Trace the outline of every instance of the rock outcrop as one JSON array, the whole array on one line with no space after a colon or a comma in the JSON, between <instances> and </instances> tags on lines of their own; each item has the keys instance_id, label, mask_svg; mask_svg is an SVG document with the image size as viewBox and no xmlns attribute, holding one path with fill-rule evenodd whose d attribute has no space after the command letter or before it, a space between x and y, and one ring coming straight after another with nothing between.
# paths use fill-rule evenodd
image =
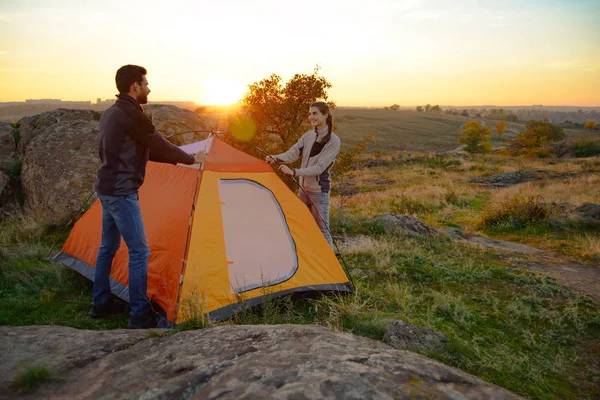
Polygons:
<instances>
[{"instance_id":1,"label":"rock outcrop","mask_svg":"<svg viewBox=\"0 0 600 400\"><path fill-rule=\"evenodd\" d=\"M19 129L20 136L20 140L18 144L18 149L19 153L24 154L32 140L51 126L58 123L66 124L71 122L90 121L98 122L101 116L101 113L91 110L83 110L59 108L58 109L31 116L25 117L18 121L17 125Z\"/></svg>"},{"instance_id":2,"label":"rock outcrop","mask_svg":"<svg viewBox=\"0 0 600 400\"><path fill-rule=\"evenodd\" d=\"M527 182L533 181L539 179L537 172L540 171L519 171L515 172L509 172L497 174L485 177L478 178L470 180L469 182L483 184L492 185L495 187L505 187Z\"/></svg>"},{"instance_id":3,"label":"rock outcrop","mask_svg":"<svg viewBox=\"0 0 600 400\"><path fill-rule=\"evenodd\" d=\"M387 213L373 217L373 220L382 223L386 233L393 234L397 234L402 233L412 235L435 235L439 232L434 228L413 217L402 214L391 214Z\"/></svg>"},{"instance_id":4,"label":"rock outcrop","mask_svg":"<svg viewBox=\"0 0 600 400\"><path fill-rule=\"evenodd\" d=\"M142 331L88 331L52 326L0 327L0 386L4 386L30 366L46 367L55 379L41 384L35 393L18 398L139 399L331 399L518 399L516 395L459 370L411 352L396 350L381 342L348 334L332 332L323 327L296 325L263 326L223 326L163 335ZM4 388L6 398L15 398L19 395Z\"/></svg>"},{"instance_id":5,"label":"rock outcrop","mask_svg":"<svg viewBox=\"0 0 600 400\"><path fill-rule=\"evenodd\" d=\"M149 104L143 106L145 114L149 117L156 128L165 138L175 145L179 146L207 138L210 128L206 122L191 110L181 108L171 105ZM198 132L189 132L191 131L200 131Z\"/></svg>"},{"instance_id":6,"label":"rock outcrop","mask_svg":"<svg viewBox=\"0 0 600 400\"><path fill-rule=\"evenodd\" d=\"M37 131L35 138L28 144L21 171L21 180L27 206L41 220L51 222L58 222L70 217L79 209L86 198L93 193L97 170L100 164L98 153L98 122L92 119L74 120L68 117ZM90 202L95 198L93 194Z\"/></svg>"},{"instance_id":7,"label":"rock outcrop","mask_svg":"<svg viewBox=\"0 0 600 400\"><path fill-rule=\"evenodd\" d=\"M573 211L578 215L584 218L592 220L600 220L600 205L593 203L584 203Z\"/></svg>"}]
</instances>

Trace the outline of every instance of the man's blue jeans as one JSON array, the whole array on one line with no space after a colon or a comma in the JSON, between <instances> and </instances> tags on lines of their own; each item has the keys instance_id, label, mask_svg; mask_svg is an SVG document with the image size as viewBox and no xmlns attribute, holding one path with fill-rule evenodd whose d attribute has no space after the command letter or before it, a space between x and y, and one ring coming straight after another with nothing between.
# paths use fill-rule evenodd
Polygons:
<instances>
[{"instance_id":1,"label":"man's blue jeans","mask_svg":"<svg viewBox=\"0 0 600 400\"><path fill-rule=\"evenodd\" d=\"M110 283L109 278L112 264L116 253L119 248L122 235L128 248L129 256L129 263L128 267L129 275L129 293L131 316L137 316L145 314L149 308L149 302L146 294L147 286L147 271L150 252L147 242L141 211L137 194L125 196L112 196L98 195L102 206L102 241L97 257L93 290L93 305L105 304L109 301L110 293Z\"/></svg>"},{"instance_id":2,"label":"man's blue jeans","mask_svg":"<svg viewBox=\"0 0 600 400\"><path fill-rule=\"evenodd\" d=\"M309 208L318 226L332 249L333 249L333 241L329 231L329 214L330 192L313 192L300 189L298 196Z\"/></svg>"}]
</instances>

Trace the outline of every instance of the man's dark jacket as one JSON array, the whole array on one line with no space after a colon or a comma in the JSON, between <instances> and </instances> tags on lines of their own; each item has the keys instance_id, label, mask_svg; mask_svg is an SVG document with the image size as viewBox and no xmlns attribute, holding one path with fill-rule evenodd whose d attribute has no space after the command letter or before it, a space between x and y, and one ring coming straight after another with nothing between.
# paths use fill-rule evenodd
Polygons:
<instances>
[{"instance_id":1,"label":"man's dark jacket","mask_svg":"<svg viewBox=\"0 0 600 400\"><path fill-rule=\"evenodd\" d=\"M102 164L98 171L95 188L97 193L101 195L121 196L135 194L144 181L145 171L148 160L174 164L181 163L190 165L194 163L194 158L166 140L158 133L150 120L144 113L138 102L129 95L121 94L116 102L102 114L100 121L99 144L99 153Z\"/></svg>"}]
</instances>

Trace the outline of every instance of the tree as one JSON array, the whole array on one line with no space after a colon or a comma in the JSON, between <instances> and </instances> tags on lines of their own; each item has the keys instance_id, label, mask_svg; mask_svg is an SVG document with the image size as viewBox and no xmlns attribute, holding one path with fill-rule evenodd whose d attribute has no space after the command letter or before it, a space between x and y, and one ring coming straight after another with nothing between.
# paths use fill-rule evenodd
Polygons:
<instances>
[{"instance_id":1,"label":"tree","mask_svg":"<svg viewBox=\"0 0 600 400\"><path fill-rule=\"evenodd\" d=\"M431 108L431 105L429 104L428 103L425 107L425 112L430 112Z\"/></svg>"},{"instance_id":2,"label":"tree","mask_svg":"<svg viewBox=\"0 0 600 400\"><path fill-rule=\"evenodd\" d=\"M319 100L327 101L328 96L327 90L331 88L331 84L323 77L319 75L317 66L311 75L301 74L294 75L284 86L281 81L281 77L275 74L267 78L249 85L249 90L243 98L243 113L235 116L231 120L229 128L233 137L225 135L224 140L233 146L257 157L264 159L265 155L263 151L275 154L286 151L290 147L295 144L301 135L311 128L307 120L308 109L312 103ZM373 138L372 134L364 137L355 147L345 151L341 151L332 170L332 175L336 176L338 180L347 175L349 171L355 170L359 159ZM292 188L294 184L291 178L285 176L281 178ZM334 102L328 101L331 110L336 107ZM334 115L334 131L336 127ZM242 134L235 134L236 130Z\"/></svg>"},{"instance_id":3,"label":"tree","mask_svg":"<svg viewBox=\"0 0 600 400\"><path fill-rule=\"evenodd\" d=\"M391 106L390 105L389 109L394 111L398 111L400 107L398 104L395 104Z\"/></svg>"},{"instance_id":4,"label":"tree","mask_svg":"<svg viewBox=\"0 0 600 400\"><path fill-rule=\"evenodd\" d=\"M312 74L295 74L284 86L280 75L274 74L267 78L249 85L249 90L242 99L244 113L250 118L254 125L256 134L248 141L255 146L245 146L234 140L228 140L231 144L259 157L264 158L264 154L260 154L256 149L255 145L272 153L285 151L298 140L301 135L309 129L306 118L310 105L317 100L327 101L328 97L327 91L332 86L324 77L320 76L316 67ZM328 102L331 109L335 108L335 102Z\"/></svg>"},{"instance_id":5,"label":"tree","mask_svg":"<svg viewBox=\"0 0 600 400\"><path fill-rule=\"evenodd\" d=\"M595 129L596 127L596 122L592 120L588 120L584 125L584 128L589 129Z\"/></svg>"},{"instance_id":6,"label":"tree","mask_svg":"<svg viewBox=\"0 0 600 400\"><path fill-rule=\"evenodd\" d=\"M492 144L488 141L492 133L490 128L486 126L482 126L479 122L471 120L466 123L465 128L461 133L463 135L458 138L458 142L466 145L465 150L471 153L491 153L492 149Z\"/></svg>"},{"instance_id":7,"label":"tree","mask_svg":"<svg viewBox=\"0 0 600 400\"><path fill-rule=\"evenodd\" d=\"M469 117L469 114L468 109L467 111L466 109L462 111L460 115L467 117Z\"/></svg>"},{"instance_id":8,"label":"tree","mask_svg":"<svg viewBox=\"0 0 600 400\"><path fill-rule=\"evenodd\" d=\"M510 151L514 154L530 154L528 155L544 154L548 152L540 152L539 149L545 149L551 143L565 139L565 134L562 127L553 124L548 121L531 120L526 122L526 131L518 135L509 147Z\"/></svg>"},{"instance_id":9,"label":"tree","mask_svg":"<svg viewBox=\"0 0 600 400\"><path fill-rule=\"evenodd\" d=\"M417 106L416 109L417 112L423 112L423 107L421 106Z\"/></svg>"},{"instance_id":10,"label":"tree","mask_svg":"<svg viewBox=\"0 0 600 400\"><path fill-rule=\"evenodd\" d=\"M441 107L438 105L436 105L431 108L430 112L441 113L442 111Z\"/></svg>"},{"instance_id":11,"label":"tree","mask_svg":"<svg viewBox=\"0 0 600 400\"><path fill-rule=\"evenodd\" d=\"M499 135L501 136L504 132L506 128L506 122L504 121L498 121L496 124L496 130L498 134Z\"/></svg>"}]
</instances>

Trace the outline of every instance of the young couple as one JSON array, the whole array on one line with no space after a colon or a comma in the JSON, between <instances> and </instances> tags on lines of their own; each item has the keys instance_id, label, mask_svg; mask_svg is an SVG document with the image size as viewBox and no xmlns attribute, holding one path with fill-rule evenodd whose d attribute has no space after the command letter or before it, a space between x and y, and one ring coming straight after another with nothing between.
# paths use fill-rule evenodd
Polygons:
<instances>
[{"instance_id":1,"label":"young couple","mask_svg":"<svg viewBox=\"0 0 600 400\"><path fill-rule=\"evenodd\" d=\"M180 163L188 165L201 162L204 154L200 153L195 157L183 151L163 138L142 110L141 104L146 104L149 91L146 68L134 65L125 65L117 71L115 81L119 91L118 100L104 112L100 120L99 153L102 164L98 171L95 188L102 207L102 242L97 256L93 289L93 300L89 315L94 318L104 317L118 311L118 307L110 300L110 273L113 260L123 238L127 246L129 255L129 294L130 314L128 329L156 328L157 322L146 295L147 283L147 270L150 253L138 198L138 189L143 185L147 160L175 164ZM316 102L309 108L309 119L314 129L305 133L293 147L283 154L267 157L268 163L281 163L280 169L283 173L301 178L299 196L309 208L328 242L333 245L328 225L329 214L330 170L340 149L340 139L332 131L332 115L326 103ZM295 162L302 155L301 168L292 169L282 164Z\"/></svg>"}]
</instances>

